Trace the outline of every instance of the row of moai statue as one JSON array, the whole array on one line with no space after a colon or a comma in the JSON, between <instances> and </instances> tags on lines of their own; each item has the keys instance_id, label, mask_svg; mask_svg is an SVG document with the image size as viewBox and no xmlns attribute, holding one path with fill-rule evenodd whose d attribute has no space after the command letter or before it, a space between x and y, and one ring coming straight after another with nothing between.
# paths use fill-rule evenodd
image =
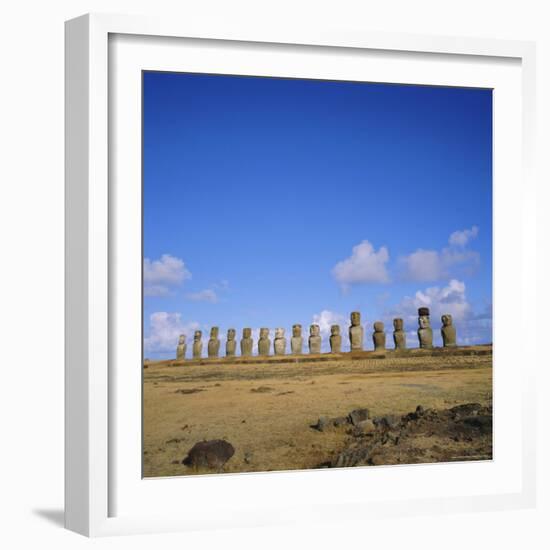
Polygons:
<instances>
[{"instance_id":1,"label":"row of moai statue","mask_svg":"<svg viewBox=\"0 0 550 550\"><path fill-rule=\"evenodd\" d=\"M430 322L430 315L429 308L421 306L418 310L418 336L420 348L428 349L433 347L433 333ZM350 351L363 351L364 331L359 312L352 312L349 330ZM441 333L444 347L456 347L456 332L450 313L441 317L442 322ZM395 349L400 351L407 348L403 319L397 317L393 322L393 338ZM386 334L383 322L378 321L373 324L374 331L372 335L374 347L374 351L382 351L386 349ZM302 327L299 323L292 326L292 336L290 340L291 354L296 355L303 353L303 344ZM308 346L310 354L321 354L321 338L319 325L312 324L309 331ZM214 358L219 357L221 343L219 337L219 327L212 327L207 346L208 358ZM287 341L284 328L276 328L273 343L273 350L275 355L286 355ZM258 343L258 356L269 356L272 345L269 337L270 329L261 327ZM252 328L244 328L242 334L240 345L241 356L253 356ZM329 342L331 353L341 353L342 343L342 338L339 325L332 325ZM237 345L235 329L230 328L227 333L225 356L230 357L236 356ZM198 330L194 333L192 352L193 359L201 359L203 351L202 331ZM177 360L185 359L187 349L186 336L180 335L177 350Z\"/></svg>"}]
</instances>

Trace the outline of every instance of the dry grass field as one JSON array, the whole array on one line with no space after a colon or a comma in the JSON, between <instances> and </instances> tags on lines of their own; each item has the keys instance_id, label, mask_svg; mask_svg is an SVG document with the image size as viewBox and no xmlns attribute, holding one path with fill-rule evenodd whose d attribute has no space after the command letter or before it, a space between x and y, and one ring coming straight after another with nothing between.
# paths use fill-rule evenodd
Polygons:
<instances>
[{"instance_id":1,"label":"dry grass field","mask_svg":"<svg viewBox=\"0 0 550 550\"><path fill-rule=\"evenodd\" d=\"M448 409L456 405L474 402L486 406L492 403L492 350L489 345L473 348L460 348L452 353L433 353L416 350L400 354L389 352L382 357L367 353L352 357L347 353L332 359L326 356L314 361L279 358L262 362L231 360L195 363L147 362L144 369L143 402L143 473L145 477L216 473L189 467L181 463L194 444L203 440L221 439L230 442L236 451L223 467L223 472L247 472L314 468L331 460L349 442L349 429L335 429L321 432L310 427L322 416L341 417L358 408L368 408L372 417L389 414L401 416L415 410L418 404L427 409Z\"/></svg>"}]
</instances>

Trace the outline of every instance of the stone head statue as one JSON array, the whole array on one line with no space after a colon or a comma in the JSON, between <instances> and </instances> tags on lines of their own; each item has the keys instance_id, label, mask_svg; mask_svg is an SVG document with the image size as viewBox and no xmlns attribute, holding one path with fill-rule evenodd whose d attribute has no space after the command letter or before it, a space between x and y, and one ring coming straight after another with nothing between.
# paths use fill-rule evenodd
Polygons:
<instances>
[{"instance_id":1,"label":"stone head statue","mask_svg":"<svg viewBox=\"0 0 550 550\"><path fill-rule=\"evenodd\" d=\"M433 347L433 334L430 323L430 313L429 308L425 307L420 307L418 310L419 319L418 317L419 330L417 331L419 340L420 348L425 348L429 349Z\"/></svg>"},{"instance_id":2,"label":"stone head statue","mask_svg":"<svg viewBox=\"0 0 550 550\"><path fill-rule=\"evenodd\" d=\"M215 339L217 339L219 334L219 327L212 327L210 331L210 338Z\"/></svg>"},{"instance_id":3,"label":"stone head statue","mask_svg":"<svg viewBox=\"0 0 550 550\"><path fill-rule=\"evenodd\" d=\"M193 354L193 358L198 360L201 356L202 352L202 347L203 345L201 340L202 336L202 331L198 330L197 329L194 333Z\"/></svg>"},{"instance_id":4,"label":"stone head statue","mask_svg":"<svg viewBox=\"0 0 550 550\"><path fill-rule=\"evenodd\" d=\"M236 346L237 344L235 339L236 335L235 329L231 328L227 332L227 338L225 346L226 346L226 356L231 357L235 356L236 352Z\"/></svg>"},{"instance_id":5,"label":"stone head statue","mask_svg":"<svg viewBox=\"0 0 550 550\"><path fill-rule=\"evenodd\" d=\"M331 334L329 340L331 351L333 353L340 353L341 351L342 338L340 332L340 326L336 324L331 326Z\"/></svg>"},{"instance_id":6,"label":"stone head statue","mask_svg":"<svg viewBox=\"0 0 550 550\"><path fill-rule=\"evenodd\" d=\"M373 325L374 331L373 336L373 340L375 351L381 351L385 349L386 341L386 336L384 330L384 323L380 321L376 321Z\"/></svg>"},{"instance_id":7,"label":"stone head statue","mask_svg":"<svg viewBox=\"0 0 550 550\"><path fill-rule=\"evenodd\" d=\"M444 347L456 347L457 343L456 336L456 329L453 325L452 315L448 314L444 314L441 318L442 323L441 332Z\"/></svg>"},{"instance_id":8,"label":"stone head statue","mask_svg":"<svg viewBox=\"0 0 550 550\"><path fill-rule=\"evenodd\" d=\"M179 337L176 354L176 359L181 360L183 360L185 357L187 347L186 342L186 335L182 333Z\"/></svg>"},{"instance_id":9,"label":"stone head statue","mask_svg":"<svg viewBox=\"0 0 550 550\"><path fill-rule=\"evenodd\" d=\"M442 315L441 319L443 326L447 327L452 325L453 324L452 315L448 314L443 314L445 315Z\"/></svg>"},{"instance_id":10,"label":"stone head statue","mask_svg":"<svg viewBox=\"0 0 550 550\"><path fill-rule=\"evenodd\" d=\"M363 349L363 338L364 330L361 324L361 319L360 312L355 311L351 313L351 326L349 327L349 331L350 347L351 351L358 351Z\"/></svg>"},{"instance_id":11,"label":"stone head statue","mask_svg":"<svg viewBox=\"0 0 550 550\"><path fill-rule=\"evenodd\" d=\"M321 344L320 327L316 324L312 324L310 327L310 335L308 340L309 348L309 352L313 354L317 354L321 353Z\"/></svg>"},{"instance_id":12,"label":"stone head statue","mask_svg":"<svg viewBox=\"0 0 550 550\"><path fill-rule=\"evenodd\" d=\"M282 328L276 328L275 330L274 347L274 351L275 355L284 355L286 352L286 347L285 330Z\"/></svg>"},{"instance_id":13,"label":"stone head statue","mask_svg":"<svg viewBox=\"0 0 550 550\"><path fill-rule=\"evenodd\" d=\"M429 316L425 315L421 316L420 316L418 320L419 326L421 329L430 328L430 320Z\"/></svg>"},{"instance_id":14,"label":"stone head statue","mask_svg":"<svg viewBox=\"0 0 550 550\"><path fill-rule=\"evenodd\" d=\"M399 331L403 330L404 324L403 319L401 318L396 318L394 319L393 320L394 331Z\"/></svg>"},{"instance_id":15,"label":"stone head statue","mask_svg":"<svg viewBox=\"0 0 550 550\"><path fill-rule=\"evenodd\" d=\"M320 334L320 329L319 325L315 324L312 324L310 327L310 336L319 336Z\"/></svg>"},{"instance_id":16,"label":"stone head statue","mask_svg":"<svg viewBox=\"0 0 550 550\"><path fill-rule=\"evenodd\" d=\"M252 328L243 328L241 341L240 345L241 349L241 356L251 356L253 349L253 343L251 335L252 335Z\"/></svg>"},{"instance_id":17,"label":"stone head statue","mask_svg":"<svg viewBox=\"0 0 550 550\"><path fill-rule=\"evenodd\" d=\"M292 327L291 350L292 354L301 354L303 346L302 329L302 324L294 324Z\"/></svg>"},{"instance_id":18,"label":"stone head statue","mask_svg":"<svg viewBox=\"0 0 550 550\"><path fill-rule=\"evenodd\" d=\"M406 335L403 329L404 327L404 323L402 318L394 318L393 323L394 329L393 338L396 350L402 350L406 349L407 345L406 340Z\"/></svg>"},{"instance_id":19,"label":"stone head statue","mask_svg":"<svg viewBox=\"0 0 550 550\"><path fill-rule=\"evenodd\" d=\"M270 346L269 333L269 328L260 328L260 333L258 343L258 354L262 356L269 355Z\"/></svg>"}]
</instances>

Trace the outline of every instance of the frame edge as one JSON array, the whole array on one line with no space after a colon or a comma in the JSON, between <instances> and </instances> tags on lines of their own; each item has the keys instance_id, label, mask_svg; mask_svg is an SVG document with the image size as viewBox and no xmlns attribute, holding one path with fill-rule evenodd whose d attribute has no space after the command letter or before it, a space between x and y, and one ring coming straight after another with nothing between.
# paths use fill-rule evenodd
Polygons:
<instances>
[{"instance_id":1,"label":"frame edge","mask_svg":"<svg viewBox=\"0 0 550 550\"><path fill-rule=\"evenodd\" d=\"M90 497L89 474L88 402L89 394L88 372L90 366L88 348L88 242L89 220L88 216L89 158L89 16L82 16L65 23L65 492L65 528L89 536L89 501Z\"/></svg>"}]
</instances>

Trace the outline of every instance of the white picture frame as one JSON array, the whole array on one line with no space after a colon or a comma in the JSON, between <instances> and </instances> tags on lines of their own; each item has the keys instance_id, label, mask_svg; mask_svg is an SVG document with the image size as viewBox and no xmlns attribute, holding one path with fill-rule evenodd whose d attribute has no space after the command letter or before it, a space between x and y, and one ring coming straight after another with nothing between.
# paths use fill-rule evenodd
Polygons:
<instances>
[{"instance_id":1,"label":"white picture frame","mask_svg":"<svg viewBox=\"0 0 550 550\"><path fill-rule=\"evenodd\" d=\"M517 319L511 324L500 299L509 284L518 289L507 305L524 320L535 319L536 290L529 276L535 265L535 185L532 174L535 109L535 45L528 42L363 32L291 30L253 27L248 29L205 28L191 22L120 15L86 15L66 22L66 513L66 528L90 536L215 528L222 526L277 524L293 521L361 520L365 515L384 516L528 507L535 501L535 431L534 427L536 347L514 340ZM132 190L139 174L139 151L135 136L140 124L135 75L144 67L178 70L182 57L178 48L187 48L183 57L198 72L216 72L223 58L229 72L306 76L299 57L308 56L309 77L329 74L339 79L370 68L375 81L403 82L453 85L468 81L490 87L494 81L500 98L495 111L495 264L495 423L496 458L488 465L440 465L375 468L342 469L334 472L294 472L200 477L183 479L142 480L138 475L140 418L135 411L140 402L141 348L141 301L132 300L140 280L141 236L134 231L141 200ZM220 494L220 506L205 510L199 494ZM516 264L506 253L506 241L519 248L523 262ZM183 490L193 506L186 509L184 501L174 512L174 503ZM337 55L346 74L339 75L328 57ZM476 492L461 479L462 472L480 487ZM511 207L518 222L515 228L509 221ZM519 439L506 435L512 425ZM123 109L117 94L129 99ZM134 342L135 349L124 348L124 342ZM521 415L512 415L510 408L521 409ZM117 280L131 281L123 289ZM211 56L200 46L207 43ZM512 368L520 359L521 370ZM110 148L117 139L116 152ZM289 490L295 491L289 503Z\"/></svg>"}]
</instances>

